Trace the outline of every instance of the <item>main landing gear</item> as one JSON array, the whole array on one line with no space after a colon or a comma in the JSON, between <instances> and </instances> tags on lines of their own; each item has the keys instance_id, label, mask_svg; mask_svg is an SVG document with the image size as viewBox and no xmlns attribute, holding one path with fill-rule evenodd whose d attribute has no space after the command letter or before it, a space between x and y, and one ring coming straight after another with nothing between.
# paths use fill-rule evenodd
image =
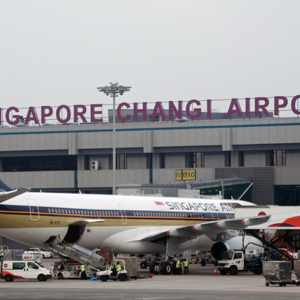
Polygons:
<instances>
[{"instance_id":1,"label":"main landing gear","mask_svg":"<svg viewBox=\"0 0 300 300\"><path fill-rule=\"evenodd\" d=\"M168 261L161 262L153 261L150 264L150 273L152 273L156 275L160 273L164 275L177 274L178 272L178 270L176 268L176 262L173 262L172 264ZM141 264L142 266L142 263Z\"/></svg>"}]
</instances>

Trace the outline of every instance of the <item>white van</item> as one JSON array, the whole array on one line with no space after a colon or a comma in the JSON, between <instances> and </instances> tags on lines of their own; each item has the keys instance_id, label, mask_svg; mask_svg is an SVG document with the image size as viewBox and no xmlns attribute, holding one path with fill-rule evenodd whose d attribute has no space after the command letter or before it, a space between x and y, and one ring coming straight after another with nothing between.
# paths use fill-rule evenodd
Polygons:
<instances>
[{"instance_id":1,"label":"white van","mask_svg":"<svg viewBox=\"0 0 300 300\"><path fill-rule=\"evenodd\" d=\"M2 278L3 278L7 281L12 281L15 279L37 279L40 281L45 281L52 278L52 275L50 271L38 263L34 261L3 261L2 268Z\"/></svg>"}]
</instances>

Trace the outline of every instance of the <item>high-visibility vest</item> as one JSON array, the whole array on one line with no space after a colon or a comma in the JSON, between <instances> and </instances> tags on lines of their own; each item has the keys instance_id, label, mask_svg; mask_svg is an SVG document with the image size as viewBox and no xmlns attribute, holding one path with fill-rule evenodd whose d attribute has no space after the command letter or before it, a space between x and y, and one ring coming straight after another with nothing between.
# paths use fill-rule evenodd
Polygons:
<instances>
[{"instance_id":1,"label":"high-visibility vest","mask_svg":"<svg viewBox=\"0 0 300 300\"><path fill-rule=\"evenodd\" d=\"M189 263L186 259L184 262L184 267L188 267Z\"/></svg>"},{"instance_id":2,"label":"high-visibility vest","mask_svg":"<svg viewBox=\"0 0 300 300\"><path fill-rule=\"evenodd\" d=\"M81 265L81 272L84 272L86 270L85 265Z\"/></svg>"},{"instance_id":3,"label":"high-visibility vest","mask_svg":"<svg viewBox=\"0 0 300 300\"><path fill-rule=\"evenodd\" d=\"M180 268L180 260L177 260L176 264L176 268Z\"/></svg>"},{"instance_id":4,"label":"high-visibility vest","mask_svg":"<svg viewBox=\"0 0 300 300\"><path fill-rule=\"evenodd\" d=\"M116 271L118 272L121 271L121 267L118 263Z\"/></svg>"}]
</instances>

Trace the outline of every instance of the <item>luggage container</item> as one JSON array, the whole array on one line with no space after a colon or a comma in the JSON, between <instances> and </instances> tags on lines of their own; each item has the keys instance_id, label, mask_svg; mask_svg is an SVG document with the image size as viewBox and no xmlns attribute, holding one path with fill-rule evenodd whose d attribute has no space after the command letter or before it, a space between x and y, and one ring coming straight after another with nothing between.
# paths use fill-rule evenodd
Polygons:
<instances>
[{"instance_id":1,"label":"luggage container","mask_svg":"<svg viewBox=\"0 0 300 300\"><path fill-rule=\"evenodd\" d=\"M295 260L294 263L295 277L296 275L297 280L299 280L300 282L300 260Z\"/></svg>"},{"instance_id":2,"label":"luggage container","mask_svg":"<svg viewBox=\"0 0 300 300\"><path fill-rule=\"evenodd\" d=\"M287 284L295 284L300 287L300 282L298 279L294 280L292 280L292 263L289 261L264 261L263 264L263 274L266 280L265 286L269 286L271 284L279 284L279 286L284 286Z\"/></svg>"}]
</instances>

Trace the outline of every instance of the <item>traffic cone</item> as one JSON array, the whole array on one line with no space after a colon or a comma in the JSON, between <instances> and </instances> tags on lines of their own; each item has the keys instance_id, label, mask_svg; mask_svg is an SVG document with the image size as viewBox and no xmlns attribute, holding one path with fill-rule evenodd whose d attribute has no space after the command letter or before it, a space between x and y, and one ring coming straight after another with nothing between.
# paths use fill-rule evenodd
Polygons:
<instances>
[{"instance_id":1,"label":"traffic cone","mask_svg":"<svg viewBox=\"0 0 300 300\"><path fill-rule=\"evenodd\" d=\"M212 275L217 275L216 267L214 267L214 274Z\"/></svg>"}]
</instances>

